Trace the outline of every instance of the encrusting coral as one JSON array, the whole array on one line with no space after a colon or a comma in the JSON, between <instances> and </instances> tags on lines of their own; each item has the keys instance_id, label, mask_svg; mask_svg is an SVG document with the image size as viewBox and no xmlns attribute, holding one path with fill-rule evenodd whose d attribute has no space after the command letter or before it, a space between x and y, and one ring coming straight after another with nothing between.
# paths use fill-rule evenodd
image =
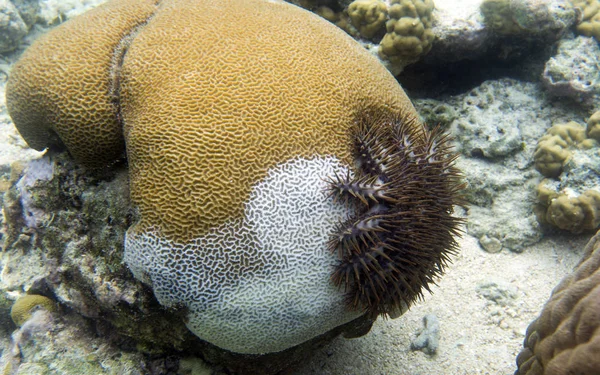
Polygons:
<instances>
[{"instance_id":1,"label":"encrusting coral","mask_svg":"<svg viewBox=\"0 0 600 375\"><path fill-rule=\"evenodd\" d=\"M549 94L555 97L570 99L585 106L593 106L594 101L600 96L600 75L597 68L600 64L600 47L596 40L583 36L579 36L575 38L565 38L559 41L556 54L546 62L541 78L542 84Z\"/></svg>"},{"instance_id":2,"label":"encrusting coral","mask_svg":"<svg viewBox=\"0 0 600 375\"><path fill-rule=\"evenodd\" d=\"M589 138L594 139L599 142L600 142L600 111L597 111L588 119L587 124L586 133Z\"/></svg>"},{"instance_id":3,"label":"encrusting coral","mask_svg":"<svg viewBox=\"0 0 600 375\"><path fill-rule=\"evenodd\" d=\"M405 66L415 62L430 51L434 39L434 35L432 29L433 20L432 13L434 8L434 4L432 0L392 0L389 7L388 12L390 20L386 24L386 33L380 43L379 50L379 55L384 59L390 61L394 74L402 70Z\"/></svg>"},{"instance_id":4,"label":"encrusting coral","mask_svg":"<svg viewBox=\"0 0 600 375\"><path fill-rule=\"evenodd\" d=\"M588 172L592 174L582 179L588 183L574 189L570 187L568 181L562 181L561 175L566 165L573 169L571 158L576 149L581 151L592 150L598 147L598 143L595 139L586 137L590 134L595 134L599 111L588 120L587 128L573 121L565 124L553 125L539 141L534 154L535 167L541 174L554 180L545 179L536 187L537 203L535 211L539 221L574 233L596 230L600 224L600 192L595 188L590 188L590 181L598 177L593 177L593 168ZM570 179L574 179L576 174L570 172Z\"/></svg>"},{"instance_id":5,"label":"encrusting coral","mask_svg":"<svg viewBox=\"0 0 600 375\"><path fill-rule=\"evenodd\" d=\"M347 12L351 20L354 27L358 30L360 34L366 38L371 38L384 27L387 17L387 6L382 0L356 0L349 5Z\"/></svg>"},{"instance_id":6,"label":"encrusting coral","mask_svg":"<svg viewBox=\"0 0 600 375\"><path fill-rule=\"evenodd\" d=\"M13 321L19 327L23 325L26 321L30 319L34 311L38 309L43 309L49 312L54 312L57 310L55 302L48 298L42 295L26 294L17 299L14 303L11 309L10 314Z\"/></svg>"},{"instance_id":7,"label":"encrusting coral","mask_svg":"<svg viewBox=\"0 0 600 375\"><path fill-rule=\"evenodd\" d=\"M543 176L554 178L558 177L561 173L564 165L571 155L569 149L575 147L589 147L589 142L586 143L586 132L584 127L576 122L572 121L565 124L560 124L552 126L538 142L534 154L535 167Z\"/></svg>"},{"instance_id":8,"label":"encrusting coral","mask_svg":"<svg viewBox=\"0 0 600 375\"><path fill-rule=\"evenodd\" d=\"M461 186L452 165L454 158L442 134L426 130L397 81L377 60L340 29L309 12L286 3L258 0L171 0L159 2L144 0L114 0L62 25L33 44L14 67L7 88L7 106L17 128L32 147L40 150L64 145L76 160L91 168L103 167L118 158L126 144L131 200L138 216L126 234L124 259L136 278L151 286L159 302L166 307L184 308L187 327L202 339L231 352L253 354L277 352L298 345L364 315L365 311L396 315L399 302L411 303L441 270L455 247L453 239L459 221L451 216ZM379 220L385 234L377 235L385 248L377 264L363 265L366 277L343 274L348 290L331 282L340 279L335 269L355 260L327 250L342 221L359 220L365 209L370 219ZM335 201L324 194L332 176L373 177L355 150L357 134L365 145L390 149L369 154L386 167L380 186L391 198L362 206ZM364 114L385 114L372 130L362 134ZM383 272L384 292L367 283L370 276ZM414 274L403 275L414 261L420 265ZM347 293L359 293L358 303L349 303Z\"/></svg>"},{"instance_id":9,"label":"encrusting coral","mask_svg":"<svg viewBox=\"0 0 600 375\"><path fill-rule=\"evenodd\" d=\"M508 35L509 34L515 34L520 32L521 28L513 18L513 13L511 9L510 0L484 0L481 4L480 9L486 25L491 29L500 34Z\"/></svg>"},{"instance_id":10,"label":"encrusting coral","mask_svg":"<svg viewBox=\"0 0 600 375\"><path fill-rule=\"evenodd\" d=\"M523 348L517 358L517 369L514 375L592 375L600 373L600 304L600 231L590 241L586 246L582 260L571 274L566 277L555 287L550 298L542 310L539 317L530 324L527 330Z\"/></svg>"},{"instance_id":11,"label":"encrusting coral","mask_svg":"<svg viewBox=\"0 0 600 375\"><path fill-rule=\"evenodd\" d=\"M480 5L480 9L486 29L502 37L512 37L511 43L515 44L514 39L536 39L543 40L547 43L551 43L561 38L565 31L578 20L578 13L568 1L563 0L540 1L536 0L483 0Z\"/></svg>"},{"instance_id":12,"label":"encrusting coral","mask_svg":"<svg viewBox=\"0 0 600 375\"><path fill-rule=\"evenodd\" d=\"M594 37L598 41L600 41L600 0L571 0L574 6L579 8L583 11L581 22L577 26L577 31L585 36Z\"/></svg>"}]
</instances>

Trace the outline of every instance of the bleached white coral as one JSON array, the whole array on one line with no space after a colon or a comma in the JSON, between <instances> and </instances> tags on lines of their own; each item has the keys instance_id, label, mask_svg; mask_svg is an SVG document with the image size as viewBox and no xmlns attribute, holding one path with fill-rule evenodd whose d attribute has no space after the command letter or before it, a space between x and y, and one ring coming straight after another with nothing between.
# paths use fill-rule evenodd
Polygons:
<instances>
[{"instance_id":1,"label":"bleached white coral","mask_svg":"<svg viewBox=\"0 0 600 375\"><path fill-rule=\"evenodd\" d=\"M360 313L347 311L343 293L330 283L330 276L337 257L327 249L327 242L337 223L348 218L348 208L326 197L327 177L336 174L345 175L348 170L332 157L309 159L295 159L273 168L263 180L256 184L246 205L244 218L215 228L205 235L189 243L175 243L162 238L158 229L154 232L137 233L134 226L128 231L125 246L125 260L137 278L151 285L160 303L166 306L182 304L188 308L188 326L198 337L227 350L241 353L258 354L280 351L299 344L358 317Z\"/></svg>"}]
</instances>

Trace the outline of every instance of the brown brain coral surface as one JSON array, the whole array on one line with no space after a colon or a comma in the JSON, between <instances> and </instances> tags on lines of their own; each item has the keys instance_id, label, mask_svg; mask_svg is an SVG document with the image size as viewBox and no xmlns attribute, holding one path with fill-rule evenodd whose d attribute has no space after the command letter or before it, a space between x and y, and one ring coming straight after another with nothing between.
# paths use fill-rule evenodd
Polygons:
<instances>
[{"instance_id":1,"label":"brown brain coral surface","mask_svg":"<svg viewBox=\"0 0 600 375\"><path fill-rule=\"evenodd\" d=\"M15 67L7 91L7 101L10 114L22 135L32 147L40 150L62 141L77 160L94 168L115 159L122 151L123 143L115 100L120 104L130 163L132 197L142 214L143 225L159 225L166 235L188 240L231 217L241 215L242 203L249 195L249 186L265 175L268 168L294 155L334 154L344 160L349 161L349 151L344 139L346 130L359 110L371 106L392 108L412 119L416 118L412 105L401 89L380 64L340 30L301 10L276 1L158 1L111 1L58 28L34 45ZM134 41L126 46L125 60L121 68L115 53L120 43L131 33ZM114 74L120 87L115 87Z\"/></svg>"},{"instance_id":2,"label":"brown brain coral surface","mask_svg":"<svg viewBox=\"0 0 600 375\"><path fill-rule=\"evenodd\" d=\"M600 374L600 231L590 241L586 247L583 258L573 273L563 279L555 289L538 318L528 326L523 349L517 359L518 369L514 375L566 375L570 374L593 375Z\"/></svg>"},{"instance_id":3,"label":"brown brain coral surface","mask_svg":"<svg viewBox=\"0 0 600 375\"><path fill-rule=\"evenodd\" d=\"M120 124L117 120L112 92L114 52L123 37L138 25L144 22L157 9L153 1L123 1L112 3L80 16L42 36L24 54L12 69L6 92L8 110L19 131L30 147L39 150L64 144L76 160L92 167L100 167L118 158L124 151L124 141Z\"/></svg>"},{"instance_id":4,"label":"brown brain coral surface","mask_svg":"<svg viewBox=\"0 0 600 375\"><path fill-rule=\"evenodd\" d=\"M347 176L352 168L352 143L348 132L363 111L387 110L414 128L418 138L422 129L411 103L390 73L370 54L338 28L311 13L280 1L244 0L221 1L175 0L152 2L141 0L114 0L62 26L35 45L14 70L7 91L8 107L17 127L29 143L40 150L60 140L77 159L92 168L118 157L122 141L119 126L123 128L129 166L132 203L139 211L139 221L127 231L124 259L137 278L151 285L161 305L187 307L187 326L199 337L225 349L241 353L259 354L279 351L301 343L361 316L362 312L347 310L344 294L329 281L336 257L326 246L337 225L348 218L348 207L325 198L326 178L339 173Z\"/></svg>"},{"instance_id":5,"label":"brown brain coral surface","mask_svg":"<svg viewBox=\"0 0 600 375\"><path fill-rule=\"evenodd\" d=\"M131 177L132 200L140 209L142 220L139 229L158 225L167 237L189 240L230 219L240 217L252 185L266 174L268 169L294 156L334 155L347 163L351 156L346 140L347 130L360 110L371 106L398 110L409 120L417 118L409 100L385 68L342 31L305 11L279 2L255 1L215 1L175 0L162 3L159 10L136 37L127 52L122 69L121 99Z\"/></svg>"}]
</instances>

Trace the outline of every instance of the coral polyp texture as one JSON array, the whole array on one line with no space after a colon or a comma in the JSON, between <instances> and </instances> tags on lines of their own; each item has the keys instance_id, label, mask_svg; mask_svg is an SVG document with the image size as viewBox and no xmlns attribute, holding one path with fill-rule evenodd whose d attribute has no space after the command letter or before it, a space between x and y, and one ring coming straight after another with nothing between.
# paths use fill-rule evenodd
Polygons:
<instances>
[{"instance_id":1,"label":"coral polyp texture","mask_svg":"<svg viewBox=\"0 0 600 375\"><path fill-rule=\"evenodd\" d=\"M111 77L115 70L114 55L122 37L137 25L145 21L152 13L154 6L152 1L121 1L84 14L69 21L66 27L57 27L51 32L40 37L35 44L14 66L7 91L7 105L13 120L29 146L37 150L65 146L75 159L91 167L98 167L117 159L124 151L124 141L121 126L117 119L112 93L114 84ZM62 67L68 67L68 79L59 78ZM97 27L88 27L91 23Z\"/></svg>"},{"instance_id":2,"label":"coral polyp texture","mask_svg":"<svg viewBox=\"0 0 600 375\"><path fill-rule=\"evenodd\" d=\"M563 167L571 156L571 150L577 147L586 147L588 143L584 143L586 140L586 131L584 127L576 122L571 121L564 124L559 124L552 126L538 142L534 154L535 167L540 173L546 177L557 178L562 172Z\"/></svg>"},{"instance_id":3,"label":"coral polyp texture","mask_svg":"<svg viewBox=\"0 0 600 375\"><path fill-rule=\"evenodd\" d=\"M577 31L585 36L594 37L598 42L600 39L600 0L571 0L574 6L582 10L582 16L581 20L577 26Z\"/></svg>"},{"instance_id":4,"label":"coral polyp texture","mask_svg":"<svg viewBox=\"0 0 600 375\"><path fill-rule=\"evenodd\" d=\"M600 176L597 166L600 161L598 157L598 141L592 137L597 133L598 111L589 118L587 127L573 121L563 124L553 125L539 141L534 154L535 166L538 171L548 178L543 180L536 188L537 202L535 211L539 221L574 233L597 230L600 224L600 192L598 188L600 181Z\"/></svg>"},{"instance_id":5,"label":"coral polyp texture","mask_svg":"<svg viewBox=\"0 0 600 375\"><path fill-rule=\"evenodd\" d=\"M567 375L571 374L592 375L600 373L600 304L600 233L597 233L586 246L583 257L573 272L567 276L556 286L538 318L531 323L527 329L524 346L517 358L517 370L514 375Z\"/></svg>"},{"instance_id":6,"label":"coral polyp texture","mask_svg":"<svg viewBox=\"0 0 600 375\"><path fill-rule=\"evenodd\" d=\"M600 111L597 111L588 119L587 124L586 133L588 137L597 141L598 142L600 142Z\"/></svg>"},{"instance_id":7,"label":"coral polyp texture","mask_svg":"<svg viewBox=\"0 0 600 375\"><path fill-rule=\"evenodd\" d=\"M433 44L434 36L432 29L433 21L432 13L434 8L434 4L432 0L391 0L388 12L390 20L386 22L386 33L380 43L379 50L380 57L389 61L393 72L398 73L406 66L417 61L423 56L429 52Z\"/></svg>"},{"instance_id":8,"label":"coral polyp texture","mask_svg":"<svg viewBox=\"0 0 600 375\"><path fill-rule=\"evenodd\" d=\"M548 181L545 180L536 187L537 195L539 215L540 221L574 233L579 233L596 230L600 224L600 192L596 190L587 190L576 196L571 196L564 192L558 192L546 186Z\"/></svg>"},{"instance_id":9,"label":"coral polyp texture","mask_svg":"<svg viewBox=\"0 0 600 375\"><path fill-rule=\"evenodd\" d=\"M39 150L64 146L76 159L92 170L106 166L121 156L125 145L128 164L131 200L137 219L126 233L124 259L136 278L151 286L160 304L185 312L187 327L200 338L228 351L251 354L278 352L310 340L369 312L396 315L398 305L411 303L441 271L448 255L455 249L456 220L450 217L460 187L445 136L425 130L407 96L387 69L342 30L308 11L280 1L246 0L219 1L203 0L114 0L60 26L32 45L13 69L7 88L7 107L19 131L30 145ZM362 216L381 221L381 228L391 233L380 236L383 258L364 267L362 271L385 272L380 281L386 290L370 289L361 275L349 276L346 289L338 281L339 268L354 260L329 248L342 223ZM358 178L366 184L378 184L370 203L345 202L326 195L334 176ZM371 168L356 149L357 134L364 144L379 148ZM364 113L385 114L365 134Z\"/></svg>"},{"instance_id":10,"label":"coral polyp texture","mask_svg":"<svg viewBox=\"0 0 600 375\"><path fill-rule=\"evenodd\" d=\"M380 0L356 0L349 5L347 11L353 25L359 32L363 36L366 38L371 38L380 31L383 30L387 17L387 4Z\"/></svg>"}]
</instances>

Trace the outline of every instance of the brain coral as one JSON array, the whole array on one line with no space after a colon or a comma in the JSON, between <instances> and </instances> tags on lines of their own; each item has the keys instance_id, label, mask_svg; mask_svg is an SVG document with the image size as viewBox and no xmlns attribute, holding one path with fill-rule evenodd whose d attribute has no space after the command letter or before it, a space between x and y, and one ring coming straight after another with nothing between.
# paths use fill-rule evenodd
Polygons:
<instances>
[{"instance_id":1,"label":"brain coral","mask_svg":"<svg viewBox=\"0 0 600 375\"><path fill-rule=\"evenodd\" d=\"M117 110L113 101L114 74L116 65L114 52L124 35L151 16L154 6L152 1L136 2L121 1L75 18L69 22L69 27L57 27L52 33L41 36L35 46L24 54L20 61L15 64L7 91L7 105L18 130L32 148L39 150L65 145L75 159L89 166L101 166L116 159L124 150L125 145L120 125L115 115ZM60 73L68 66L68 74ZM86 26L95 23L95 29Z\"/></svg>"},{"instance_id":2,"label":"brain coral","mask_svg":"<svg viewBox=\"0 0 600 375\"><path fill-rule=\"evenodd\" d=\"M585 248L583 257L573 273L564 278L553 291L551 297L544 307L539 317L529 325L524 342L524 347L517 358L517 370L514 375L566 375L570 374L591 375L600 373L600 313L600 231L590 241Z\"/></svg>"},{"instance_id":3,"label":"brain coral","mask_svg":"<svg viewBox=\"0 0 600 375\"><path fill-rule=\"evenodd\" d=\"M24 295L15 301L11 308L10 314L13 321L17 326L22 326L26 321L30 319L34 311L38 309L44 309L50 312L55 312L57 308L54 302L50 299L41 295L35 295Z\"/></svg>"},{"instance_id":4,"label":"brain coral","mask_svg":"<svg viewBox=\"0 0 600 375\"><path fill-rule=\"evenodd\" d=\"M419 237L441 239L431 247L426 240L419 270L407 287L398 288L398 277L385 279L382 287L412 292L404 299L393 293L395 303L408 305L443 267L458 222L450 215L457 187L444 136L430 136L418 121L414 108L393 77L378 61L341 30L309 12L280 1L252 0L217 1L213 0L114 0L62 25L30 47L13 70L7 89L7 107L17 127L30 146L40 150L64 145L74 157L88 167L97 168L117 158L126 144L132 202L137 211L137 221L126 233L124 259L136 277L151 286L161 305L186 308L188 327L199 337L231 352L259 354L284 350L361 316L369 306L347 304L347 293L330 280L339 260L329 245L340 224L360 212L352 205L326 197L332 176L360 176L352 129L365 111L390 113L394 121L383 123L395 148L400 161L388 165L397 177L407 177L416 195L419 187L428 188L427 199L402 198L403 208L415 201L419 210L396 214L394 225L410 228L410 214L432 212L431 217L423 217L425 227L443 234ZM419 178L404 160L420 165L435 165L436 175ZM389 252L412 252L420 247L413 243L380 251L390 259ZM385 181L369 181L382 191L389 186ZM430 212L418 204L436 201L441 197ZM365 144L376 146L378 141L370 132ZM383 272L373 263L362 271ZM352 280L352 288L362 290L361 280ZM380 312L392 314L387 301ZM383 263L385 268L394 269L394 263Z\"/></svg>"}]
</instances>

